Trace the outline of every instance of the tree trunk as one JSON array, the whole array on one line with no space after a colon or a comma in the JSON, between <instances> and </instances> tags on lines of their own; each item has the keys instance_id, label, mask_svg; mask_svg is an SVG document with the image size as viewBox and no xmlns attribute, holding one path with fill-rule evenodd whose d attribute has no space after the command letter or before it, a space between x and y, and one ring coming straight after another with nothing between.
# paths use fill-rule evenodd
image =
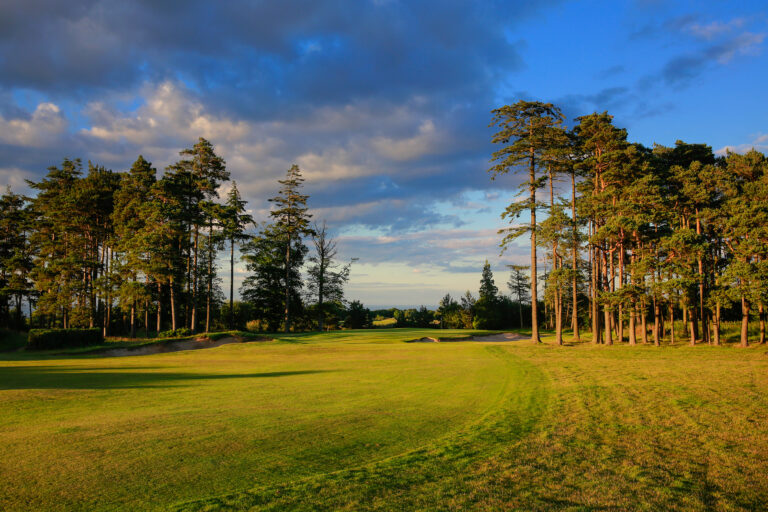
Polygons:
<instances>
[{"instance_id":1,"label":"tree trunk","mask_svg":"<svg viewBox=\"0 0 768 512\"><path fill-rule=\"evenodd\" d=\"M212 232L213 228L213 222L211 218L209 225L208 254L207 283L206 312L206 323L205 332L210 332L211 301L212 289L212 278L213 280L212 271L213 247L213 236Z\"/></svg>"},{"instance_id":2,"label":"tree trunk","mask_svg":"<svg viewBox=\"0 0 768 512\"><path fill-rule=\"evenodd\" d=\"M648 344L647 320L647 313L646 306L644 303L641 315L641 327L642 331L641 336L641 340L643 344Z\"/></svg>"},{"instance_id":3,"label":"tree trunk","mask_svg":"<svg viewBox=\"0 0 768 512\"><path fill-rule=\"evenodd\" d=\"M170 300L171 314L171 318L172 330L175 331L177 330L177 324L176 305L174 287L173 277L170 277L169 284Z\"/></svg>"},{"instance_id":4,"label":"tree trunk","mask_svg":"<svg viewBox=\"0 0 768 512\"><path fill-rule=\"evenodd\" d=\"M530 165L529 169L530 177L529 187L530 195L530 219L531 241L531 313L532 329L531 339L533 343L540 343L538 320L537 277L537 255L536 232L536 218L535 195L536 188L535 165L535 157L534 148L530 149Z\"/></svg>"},{"instance_id":5,"label":"tree trunk","mask_svg":"<svg viewBox=\"0 0 768 512\"><path fill-rule=\"evenodd\" d=\"M556 341L557 345L563 346L562 326L563 328L563 315L562 292L559 283L556 283L555 296L555 321ZM555 249L554 255L555 269L556 271L558 269L557 265L562 263L558 261L559 259L556 252L556 247Z\"/></svg>"},{"instance_id":6,"label":"tree trunk","mask_svg":"<svg viewBox=\"0 0 768 512\"><path fill-rule=\"evenodd\" d=\"M713 324L714 345L718 346L721 344L720 335L721 306L719 299L716 305L716 307Z\"/></svg>"},{"instance_id":7,"label":"tree trunk","mask_svg":"<svg viewBox=\"0 0 768 512\"><path fill-rule=\"evenodd\" d=\"M197 307L198 272L198 254L199 232L199 228L196 224L194 227L194 246L192 273L191 309L191 316L190 329L192 333L196 333L197 321L196 315Z\"/></svg>"},{"instance_id":8,"label":"tree trunk","mask_svg":"<svg viewBox=\"0 0 768 512\"><path fill-rule=\"evenodd\" d=\"M697 324L695 316L695 309L691 307L691 310L688 316L689 318L689 323L688 323L690 339L690 345L694 347L697 339L696 332L696 324Z\"/></svg>"},{"instance_id":9,"label":"tree trunk","mask_svg":"<svg viewBox=\"0 0 768 512\"><path fill-rule=\"evenodd\" d=\"M653 331L654 343L655 346L660 346L660 338L659 340L660 335L659 331L660 325L660 319L661 313L660 306L657 299L654 297L654 327Z\"/></svg>"},{"instance_id":10,"label":"tree trunk","mask_svg":"<svg viewBox=\"0 0 768 512\"><path fill-rule=\"evenodd\" d=\"M134 299L131 304L130 315L130 338L135 338L136 336L135 315L136 311L136 302Z\"/></svg>"},{"instance_id":11,"label":"tree trunk","mask_svg":"<svg viewBox=\"0 0 768 512\"><path fill-rule=\"evenodd\" d=\"M323 270L324 268L322 260L323 256L321 256L321 273L318 284L318 329L321 333L324 329L324 281ZM442 325L442 316L441 318L441 327Z\"/></svg>"},{"instance_id":12,"label":"tree trunk","mask_svg":"<svg viewBox=\"0 0 768 512\"><path fill-rule=\"evenodd\" d=\"M290 332L290 267L291 253L290 249L291 243L291 237L289 236L287 241L286 254L285 283L285 301L284 320L285 324L284 329L286 333Z\"/></svg>"},{"instance_id":13,"label":"tree trunk","mask_svg":"<svg viewBox=\"0 0 768 512\"><path fill-rule=\"evenodd\" d=\"M612 345L613 343L610 305L606 303L603 307L604 321L604 343L607 345ZM607 258L608 256L607 251L603 251L602 256L603 278L606 291L610 291L609 275L608 277L609 267Z\"/></svg>"},{"instance_id":14,"label":"tree trunk","mask_svg":"<svg viewBox=\"0 0 768 512\"><path fill-rule=\"evenodd\" d=\"M572 314L571 323L573 336L573 340L577 342L581 341L580 337L578 315L578 292L577 288L578 284L578 230L576 220L576 196L575 169L571 174L572 195L571 200L572 220L573 224L572 257Z\"/></svg>"},{"instance_id":15,"label":"tree trunk","mask_svg":"<svg viewBox=\"0 0 768 512\"><path fill-rule=\"evenodd\" d=\"M703 260L699 257L697 261L698 266L699 282L698 293L699 297L699 309L702 331L702 342L710 343L710 339L708 325L708 312L705 308L705 278ZM701 221L699 217L699 213L697 208L696 217L696 230L698 235L702 235Z\"/></svg>"},{"instance_id":16,"label":"tree trunk","mask_svg":"<svg viewBox=\"0 0 768 512\"><path fill-rule=\"evenodd\" d=\"M617 325L617 338L619 343L623 343L624 329L623 319L624 315L623 312L624 308L622 303L619 303L617 317L618 322ZM623 246L620 246L619 253L618 286L620 291L622 289L624 281L624 259L625 255Z\"/></svg>"},{"instance_id":17,"label":"tree trunk","mask_svg":"<svg viewBox=\"0 0 768 512\"><path fill-rule=\"evenodd\" d=\"M103 332L104 337L108 337L111 321L112 298L111 293L111 271L113 267L113 263L112 259L113 253L108 247L107 249L109 254L106 263L107 267L106 271L107 273L106 306L106 317Z\"/></svg>"},{"instance_id":18,"label":"tree trunk","mask_svg":"<svg viewBox=\"0 0 768 512\"><path fill-rule=\"evenodd\" d=\"M750 308L745 296L741 295L742 313L741 332L740 339L740 343L741 347L748 347L748 328Z\"/></svg>"},{"instance_id":19,"label":"tree trunk","mask_svg":"<svg viewBox=\"0 0 768 512\"><path fill-rule=\"evenodd\" d=\"M675 338L674 315L674 306L670 301L669 307L670 329L670 345L674 345L675 343Z\"/></svg>"},{"instance_id":20,"label":"tree trunk","mask_svg":"<svg viewBox=\"0 0 768 512\"><path fill-rule=\"evenodd\" d=\"M230 250L230 279L229 316L229 329L232 330L234 329L234 321L233 298L234 276L234 237L230 241L231 245Z\"/></svg>"},{"instance_id":21,"label":"tree trunk","mask_svg":"<svg viewBox=\"0 0 768 512\"><path fill-rule=\"evenodd\" d=\"M162 324L161 325L162 316L161 318L162 300L162 286L160 282L161 281L157 281L157 294L158 292L157 307L156 330L159 334Z\"/></svg>"},{"instance_id":22,"label":"tree trunk","mask_svg":"<svg viewBox=\"0 0 768 512\"><path fill-rule=\"evenodd\" d=\"M591 270L591 292L592 300L591 302L592 330L593 343L598 344L601 342L598 296L599 280L600 273L598 251L597 246L593 246L590 251L592 261Z\"/></svg>"},{"instance_id":23,"label":"tree trunk","mask_svg":"<svg viewBox=\"0 0 768 512\"><path fill-rule=\"evenodd\" d=\"M766 344L766 324L765 311L763 302L758 303L759 321L759 344Z\"/></svg>"}]
</instances>

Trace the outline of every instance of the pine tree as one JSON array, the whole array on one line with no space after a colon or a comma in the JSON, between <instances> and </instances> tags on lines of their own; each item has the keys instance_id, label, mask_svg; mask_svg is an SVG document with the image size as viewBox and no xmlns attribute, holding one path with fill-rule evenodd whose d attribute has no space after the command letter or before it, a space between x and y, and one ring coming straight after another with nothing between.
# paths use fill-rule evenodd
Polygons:
<instances>
[{"instance_id":1,"label":"pine tree","mask_svg":"<svg viewBox=\"0 0 768 512\"><path fill-rule=\"evenodd\" d=\"M28 237L29 225L26 201L21 195L13 193L9 185L5 193L0 198L0 326L18 329L23 327L22 301L25 296L31 302L31 283L29 279L29 273L32 267L31 255Z\"/></svg>"},{"instance_id":2,"label":"pine tree","mask_svg":"<svg viewBox=\"0 0 768 512\"><path fill-rule=\"evenodd\" d=\"M538 323L537 294L537 235L536 212L539 205L536 200L536 191L542 187L544 177L540 176L541 167L545 165L554 148L560 144L559 128L563 120L561 110L549 103L520 101L511 105L492 110L493 116L491 126L499 126L499 131L492 137L492 143L505 145L493 154L492 161L496 163L489 170L494 178L502 174L523 169L527 170L528 180L521 185L522 192L527 193L527 198L511 203L502 215L502 218L517 219L526 209L530 216L529 226L516 226L501 231L506 234L502 242L502 248L524 234L529 232L531 243L531 298L532 342L540 343Z\"/></svg>"},{"instance_id":3,"label":"pine tree","mask_svg":"<svg viewBox=\"0 0 768 512\"><path fill-rule=\"evenodd\" d=\"M268 200L276 205L275 209L270 212L270 216L275 219L274 230L270 233L279 240L284 249L284 280L283 284L284 296L284 332L289 332L291 328L291 307L292 291L296 288L301 288L301 283L296 281L292 269L301 267L306 249L302 241L303 237L313 234L310 224L311 214L307 214L306 202L309 196L299 193L304 181L298 165L294 165L286 172L286 178L278 181L282 186L277 196Z\"/></svg>"},{"instance_id":4,"label":"pine tree","mask_svg":"<svg viewBox=\"0 0 768 512\"><path fill-rule=\"evenodd\" d=\"M250 237L245 231L246 226L253 223L253 219L250 215L246 213L246 201L242 200L240 193L237 187L237 183L233 181L232 186L227 196L226 201L222 210L221 220L223 232L223 236L230 244L230 275L229 298L229 328L234 330L234 252L235 244L247 241Z\"/></svg>"},{"instance_id":5,"label":"pine tree","mask_svg":"<svg viewBox=\"0 0 768 512\"><path fill-rule=\"evenodd\" d=\"M200 228L209 224L209 216L203 206L204 201L217 197L217 191L220 184L230 178L224 160L216 154L211 143L202 137L192 148L180 151L180 155L189 158L181 160L168 169L174 174L183 200L183 217L188 233L186 244L187 258L187 298L189 306L189 324L192 332L196 331L198 321L197 314L199 296L198 269Z\"/></svg>"},{"instance_id":6,"label":"pine tree","mask_svg":"<svg viewBox=\"0 0 768 512\"><path fill-rule=\"evenodd\" d=\"M115 228L116 249L120 256L119 263L123 280L119 294L122 302L130 307L130 338L136 337L136 314L137 304L148 302L150 294L148 278L150 274L148 266L149 259L147 242L142 235L146 230L148 220L146 206L149 202L151 193L156 181L156 170L140 155L128 172L122 176L120 188L115 195L115 204L113 216ZM147 278L144 284L138 282L141 274Z\"/></svg>"}]
</instances>

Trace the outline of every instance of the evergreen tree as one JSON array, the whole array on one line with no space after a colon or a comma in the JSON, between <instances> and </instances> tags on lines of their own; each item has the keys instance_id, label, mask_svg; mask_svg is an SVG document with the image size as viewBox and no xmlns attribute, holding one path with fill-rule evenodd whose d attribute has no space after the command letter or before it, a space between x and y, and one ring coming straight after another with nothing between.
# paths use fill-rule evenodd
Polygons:
<instances>
[{"instance_id":1,"label":"evergreen tree","mask_svg":"<svg viewBox=\"0 0 768 512\"><path fill-rule=\"evenodd\" d=\"M211 209L204 209L204 201L216 198L219 185L230 178L224 160L216 154L211 143L202 137L198 141L192 148L180 151L180 155L187 158L181 160L169 168L175 179L182 201L182 217L188 233L188 238L185 242L187 255L187 295L190 330L195 333L198 324L199 274L198 268L200 228L210 224Z\"/></svg>"},{"instance_id":2,"label":"evergreen tree","mask_svg":"<svg viewBox=\"0 0 768 512\"><path fill-rule=\"evenodd\" d=\"M506 234L502 242L504 246L526 233L530 233L531 247L531 299L532 339L534 343L540 342L538 325L537 292L537 233L536 212L539 205L536 199L536 192L543 184L545 177L540 175L541 167L546 165L556 147L562 143L559 128L563 120L561 110L549 103L522 101L493 110L492 126L499 126L499 131L492 137L492 142L505 145L493 154L492 161L496 163L489 170L494 178L511 171L527 169L528 180L521 185L522 193L527 193L527 197L510 204L502 215L502 218L517 219L526 209L530 217L529 226L517 226L501 231Z\"/></svg>"},{"instance_id":3,"label":"evergreen tree","mask_svg":"<svg viewBox=\"0 0 768 512\"><path fill-rule=\"evenodd\" d=\"M276 208L270 212L270 216L275 220L274 229L269 232L282 245L284 252L283 272L284 276L282 288L284 292L284 331L289 333L291 326L291 307L293 291L301 288L301 283L293 271L294 268L300 268L307 250L303 243L302 238L313 234L310 224L311 214L307 214L306 202L309 196L299 193L304 181L298 165L294 165L287 171L285 179L279 181L282 187L276 196L268 200L275 204Z\"/></svg>"},{"instance_id":4,"label":"evergreen tree","mask_svg":"<svg viewBox=\"0 0 768 512\"><path fill-rule=\"evenodd\" d=\"M221 220L223 231L223 236L230 244L230 270L229 303L229 328L234 330L234 249L236 243L241 243L251 238L245 231L247 224L253 224L253 219L250 215L246 213L246 201L242 200L240 193L237 187L237 183L233 181L232 186L228 194L222 211Z\"/></svg>"},{"instance_id":5,"label":"evergreen tree","mask_svg":"<svg viewBox=\"0 0 768 512\"><path fill-rule=\"evenodd\" d=\"M523 329L523 317L522 308L523 302L528 300L528 291L527 284L529 280L525 273L530 267L523 265L508 265L511 270L510 278L508 282L508 287L513 296L515 297L518 304L519 321L520 321L519 327Z\"/></svg>"},{"instance_id":6,"label":"evergreen tree","mask_svg":"<svg viewBox=\"0 0 768 512\"><path fill-rule=\"evenodd\" d=\"M136 311L138 303L148 304L150 294L148 278L150 274L148 266L149 260L148 247L143 235L147 228L148 214L146 207L149 203L151 194L156 181L156 170L140 155L128 172L122 176L120 187L115 194L115 203L113 216L115 228L116 249L120 256L119 267L123 278L119 293L121 301L130 308L130 337L136 337ZM146 277L145 283L139 283L140 276Z\"/></svg>"},{"instance_id":7,"label":"evergreen tree","mask_svg":"<svg viewBox=\"0 0 768 512\"><path fill-rule=\"evenodd\" d=\"M9 186L5 193L0 198L0 326L19 329L23 327L22 302L25 296L31 302L31 283L28 278L32 264L28 233L29 229L28 214L26 202L23 196L13 193Z\"/></svg>"}]
</instances>

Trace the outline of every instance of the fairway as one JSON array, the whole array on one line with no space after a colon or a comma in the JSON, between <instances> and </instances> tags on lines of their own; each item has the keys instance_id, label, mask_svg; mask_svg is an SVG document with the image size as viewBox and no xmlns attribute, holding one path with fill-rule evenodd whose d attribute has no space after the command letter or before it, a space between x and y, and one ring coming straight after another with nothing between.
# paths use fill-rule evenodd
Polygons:
<instances>
[{"instance_id":1,"label":"fairway","mask_svg":"<svg viewBox=\"0 0 768 512\"><path fill-rule=\"evenodd\" d=\"M403 343L429 335L451 336L463 332L394 329L290 336L273 341L225 345L218 348L133 357L108 358L91 355L3 354L0 364L0 506L3 510L142 509L214 510L219 509L443 509L614 509L751 510L768 503L768 358L764 348L552 346L533 346L527 341L499 342Z\"/></svg>"}]
</instances>

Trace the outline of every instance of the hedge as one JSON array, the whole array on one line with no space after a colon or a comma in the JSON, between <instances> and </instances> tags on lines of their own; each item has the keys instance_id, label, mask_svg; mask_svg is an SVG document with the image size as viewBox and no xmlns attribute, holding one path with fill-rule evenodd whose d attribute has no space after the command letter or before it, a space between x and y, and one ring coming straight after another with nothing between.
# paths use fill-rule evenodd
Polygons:
<instances>
[{"instance_id":1,"label":"hedge","mask_svg":"<svg viewBox=\"0 0 768 512\"><path fill-rule=\"evenodd\" d=\"M79 347L102 344L104 341L102 330L98 328L87 328L83 329L33 329L29 331L27 348L33 350L43 350L64 348Z\"/></svg>"}]
</instances>

